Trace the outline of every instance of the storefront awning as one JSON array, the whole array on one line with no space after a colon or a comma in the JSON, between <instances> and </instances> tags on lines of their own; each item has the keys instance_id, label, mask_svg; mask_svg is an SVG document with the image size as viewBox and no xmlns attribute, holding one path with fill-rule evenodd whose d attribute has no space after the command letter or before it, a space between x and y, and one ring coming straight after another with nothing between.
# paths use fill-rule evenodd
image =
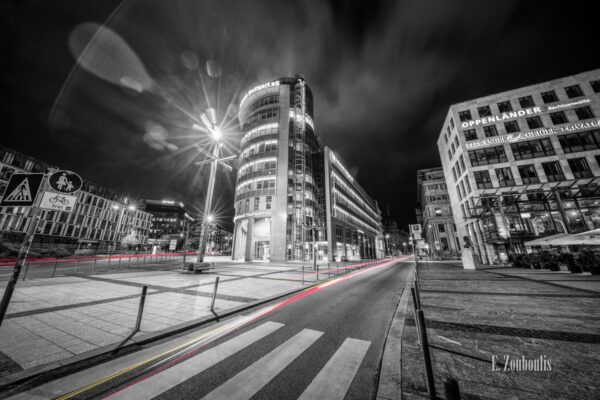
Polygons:
<instances>
[{"instance_id":1,"label":"storefront awning","mask_svg":"<svg viewBox=\"0 0 600 400\"><path fill-rule=\"evenodd\" d=\"M554 246L584 245L600 245L600 229L593 230L581 233L569 235L559 238L548 240L549 245Z\"/></svg>"},{"instance_id":2,"label":"storefront awning","mask_svg":"<svg viewBox=\"0 0 600 400\"><path fill-rule=\"evenodd\" d=\"M524 243L524 245L528 247L539 246L549 246L551 245L550 241L553 240L559 240L569 235L565 233L560 233L558 234L544 237L540 238L530 241Z\"/></svg>"}]
</instances>

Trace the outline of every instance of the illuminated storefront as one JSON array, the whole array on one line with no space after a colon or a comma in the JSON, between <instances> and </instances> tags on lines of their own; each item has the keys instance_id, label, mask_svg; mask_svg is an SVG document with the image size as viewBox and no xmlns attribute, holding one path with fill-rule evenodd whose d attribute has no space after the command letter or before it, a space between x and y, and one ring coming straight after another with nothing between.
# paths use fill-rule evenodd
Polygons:
<instances>
[{"instance_id":1,"label":"illuminated storefront","mask_svg":"<svg viewBox=\"0 0 600 400\"><path fill-rule=\"evenodd\" d=\"M600 178L600 69L476 99L451 106L437 142L459 238L474 251L483 263L505 261L510 253L525 251L525 243L534 239L561 233L574 233L599 228L598 176Z\"/></svg>"}]
</instances>

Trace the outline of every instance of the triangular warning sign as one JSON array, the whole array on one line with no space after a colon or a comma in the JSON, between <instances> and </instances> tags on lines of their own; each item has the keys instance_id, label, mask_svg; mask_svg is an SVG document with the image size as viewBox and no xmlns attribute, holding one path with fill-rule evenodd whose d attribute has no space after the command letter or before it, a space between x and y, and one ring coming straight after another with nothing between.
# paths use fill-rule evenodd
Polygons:
<instances>
[{"instance_id":1,"label":"triangular warning sign","mask_svg":"<svg viewBox=\"0 0 600 400\"><path fill-rule=\"evenodd\" d=\"M5 196L4 201L18 202L22 202L27 203L31 202L32 200L31 192L28 178L24 178L22 182L9 194Z\"/></svg>"}]
</instances>

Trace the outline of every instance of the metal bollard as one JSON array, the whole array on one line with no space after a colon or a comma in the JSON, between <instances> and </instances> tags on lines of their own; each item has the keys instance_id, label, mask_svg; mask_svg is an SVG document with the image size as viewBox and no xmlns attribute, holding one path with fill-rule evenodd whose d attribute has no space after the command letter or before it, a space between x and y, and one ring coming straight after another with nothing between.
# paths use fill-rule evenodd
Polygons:
<instances>
[{"instance_id":1,"label":"metal bollard","mask_svg":"<svg viewBox=\"0 0 600 400\"><path fill-rule=\"evenodd\" d=\"M134 333L138 331L139 331L144 307L147 290L148 286L143 286L138 311L135 328L134 329Z\"/></svg>"},{"instance_id":2,"label":"metal bollard","mask_svg":"<svg viewBox=\"0 0 600 400\"><path fill-rule=\"evenodd\" d=\"M54 277L56 272L57 264L58 263L55 263L52 274L52 277Z\"/></svg>"},{"instance_id":3,"label":"metal bollard","mask_svg":"<svg viewBox=\"0 0 600 400\"><path fill-rule=\"evenodd\" d=\"M110 269L110 264L111 258L109 254L108 260L107 269Z\"/></svg>"},{"instance_id":4,"label":"metal bollard","mask_svg":"<svg viewBox=\"0 0 600 400\"><path fill-rule=\"evenodd\" d=\"M443 381L444 385L444 391L445 399L448 400L460 400L460 392L458 383L455 379L450 377L446 377Z\"/></svg>"},{"instance_id":5,"label":"metal bollard","mask_svg":"<svg viewBox=\"0 0 600 400\"><path fill-rule=\"evenodd\" d=\"M128 268L130 266L131 262L130 263L131 259L131 256L129 256L128 259Z\"/></svg>"},{"instance_id":6,"label":"metal bollard","mask_svg":"<svg viewBox=\"0 0 600 400\"><path fill-rule=\"evenodd\" d=\"M28 262L26 266L22 280L24 281L25 279L29 268L30 262Z\"/></svg>"},{"instance_id":7,"label":"metal bollard","mask_svg":"<svg viewBox=\"0 0 600 400\"><path fill-rule=\"evenodd\" d=\"M97 260L97 258L94 258L94 261L92 266L92 270L91 272L93 273L95 269Z\"/></svg>"},{"instance_id":8,"label":"metal bollard","mask_svg":"<svg viewBox=\"0 0 600 400\"><path fill-rule=\"evenodd\" d=\"M420 327L418 322L418 318L417 311L420 309L417 301L414 287L411 287L411 292L413 304L414 316L415 320L415 324L417 331L417 336L419 343L420 344L421 344L420 335Z\"/></svg>"},{"instance_id":9,"label":"metal bollard","mask_svg":"<svg viewBox=\"0 0 600 400\"><path fill-rule=\"evenodd\" d=\"M74 267L73 273L76 274L78 268L79 260L78 258Z\"/></svg>"},{"instance_id":10,"label":"metal bollard","mask_svg":"<svg viewBox=\"0 0 600 400\"><path fill-rule=\"evenodd\" d=\"M304 285L304 265L302 265L302 285Z\"/></svg>"},{"instance_id":11,"label":"metal bollard","mask_svg":"<svg viewBox=\"0 0 600 400\"><path fill-rule=\"evenodd\" d=\"M117 270L120 268L121 262L122 257L119 256L118 261L119 259L118 263Z\"/></svg>"},{"instance_id":12,"label":"metal bollard","mask_svg":"<svg viewBox=\"0 0 600 400\"><path fill-rule=\"evenodd\" d=\"M214 305L216 298L217 291L219 279L219 276L217 276L215 281L214 290L212 296L210 308L211 312L214 312Z\"/></svg>"},{"instance_id":13,"label":"metal bollard","mask_svg":"<svg viewBox=\"0 0 600 400\"><path fill-rule=\"evenodd\" d=\"M432 366L430 357L428 341L426 331L426 326L423 311L421 310L417 310L418 322L420 326L420 330L421 346L423 354L425 366L429 398L435 400L436 398L435 385Z\"/></svg>"}]
</instances>

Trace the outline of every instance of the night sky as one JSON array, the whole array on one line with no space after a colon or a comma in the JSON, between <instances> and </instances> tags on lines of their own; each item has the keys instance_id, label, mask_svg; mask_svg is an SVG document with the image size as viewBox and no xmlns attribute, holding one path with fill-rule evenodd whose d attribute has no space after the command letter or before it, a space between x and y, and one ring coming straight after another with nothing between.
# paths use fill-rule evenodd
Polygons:
<instances>
[{"instance_id":1,"label":"night sky","mask_svg":"<svg viewBox=\"0 0 600 400\"><path fill-rule=\"evenodd\" d=\"M233 152L240 135L235 117L239 100L245 91L257 83L303 72L315 96L315 126L324 143L335 150L367 191L404 226L413 221L416 202L416 170L441 165L435 142L450 104L600 67L600 56L597 50L597 14L592 11L590 2L482 1L291 1L126 1L22 0L2 3L2 73L3 115L2 144L58 166L78 172L87 179L138 198L165 198L183 201L201 212L207 170L191 165L202 157L190 146L204 134L190 130L192 119L209 105L217 109L218 118L228 120L228 150ZM231 225L235 172L218 174L217 205L223 225ZM96 41L100 55L81 68L75 61L97 28L104 23L111 32Z\"/></svg>"}]
</instances>

